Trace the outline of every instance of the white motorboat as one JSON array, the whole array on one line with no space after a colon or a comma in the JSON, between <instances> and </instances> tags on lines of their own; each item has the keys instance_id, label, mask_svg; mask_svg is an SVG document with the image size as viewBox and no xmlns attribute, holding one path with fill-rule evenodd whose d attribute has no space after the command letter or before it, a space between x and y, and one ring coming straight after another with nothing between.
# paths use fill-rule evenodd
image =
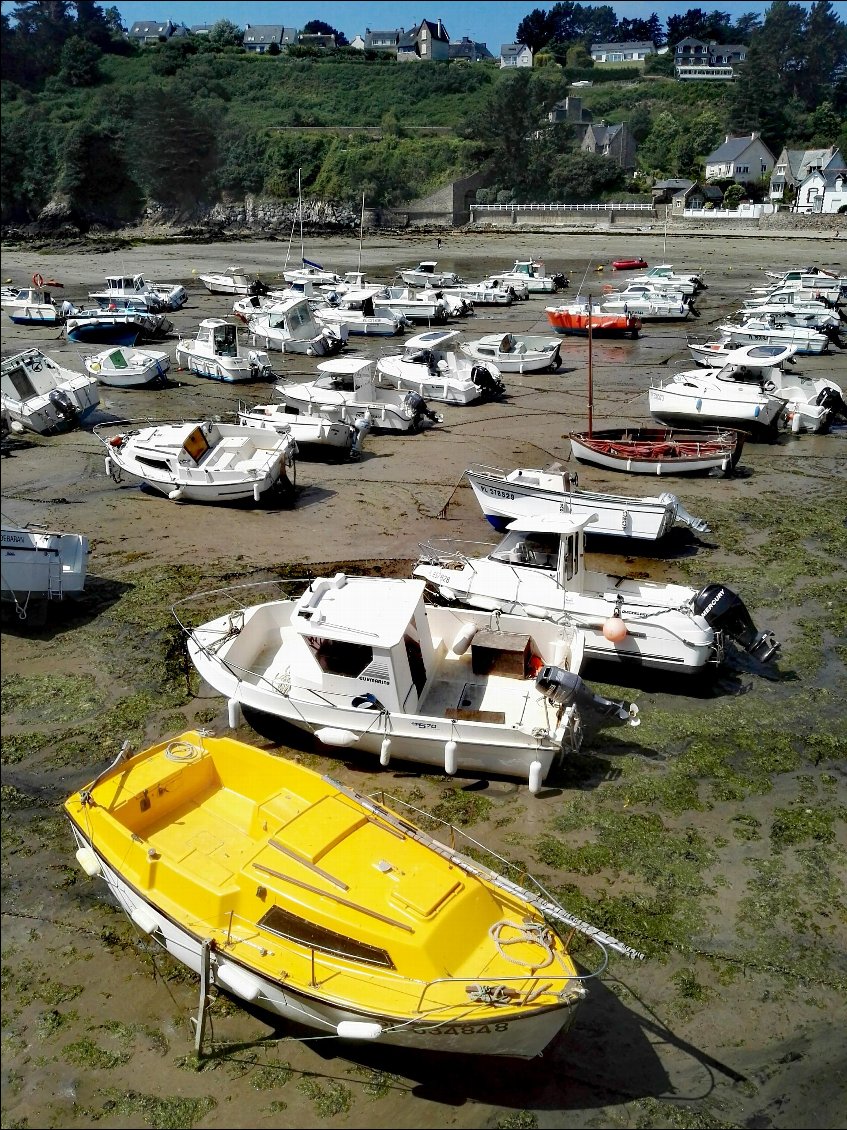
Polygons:
<instances>
[{"instance_id":1,"label":"white motorboat","mask_svg":"<svg viewBox=\"0 0 847 1130\"><path fill-rule=\"evenodd\" d=\"M742 344L781 345L792 348L799 354L821 354L828 350L830 339L825 333L805 327L789 325L784 318L773 314L762 314L758 316L749 313L741 315L738 322L729 319L716 327L718 332L728 339Z\"/></svg>"},{"instance_id":2,"label":"white motorboat","mask_svg":"<svg viewBox=\"0 0 847 1130\"><path fill-rule=\"evenodd\" d=\"M170 355L165 351L120 347L116 347L83 358L85 370L102 384L114 387L125 388L149 386L163 383L170 366Z\"/></svg>"},{"instance_id":3,"label":"white motorboat","mask_svg":"<svg viewBox=\"0 0 847 1130\"><path fill-rule=\"evenodd\" d=\"M338 420L331 420L317 414L303 414L283 403L248 406L240 403L237 415L238 423L245 426L271 428L281 433L288 433L295 439L300 457L325 456L333 453L352 460L360 458L364 439L370 430L370 419L364 415L357 418L353 424Z\"/></svg>"},{"instance_id":4,"label":"white motorboat","mask_svg":"<svg viewBox=\"0 0 847 1130\"><path fill-rule=\"evenodd\" d=\"M464 406L479 400L497 399L506 392L498 368L491 362L476 362L446 347L460 335L458 330L431 330L407 339L403 353L379 358L376 366L379 384L396 389L413 391L426 399Z\"/></svg>"},{"instance_id":5,"label":"white motorboat","mask_svg":"<svg viewBox=\"0 0 847 1130\"><path fill-rule=\"evenodd\" d=\"M820 303L800 303L792 304L776 302L756 305L744 305L737 315L743 321L753 318L766 317L773 317L785 326L811 330L825 335L833 346L840 348L846 348L843 332L847 336L847 328L837 312Z\"/></svg>"},{"instance_id":6,"label":"white motorboat","mask_svg":"<svg viewBox=\"0 0 847 1130\"><path fill-rule=\"evenodd\" d=\"M584 632L586 657L691 673L722 662L727 635L762 663L774 657L779 646L772 633L757 631L741 599L724 584L708 584L699 590L685 585L655 583L585 569L584 561L584 531L590 517L576 519L563 513L521 518L510 523L505 537L484 556L479 556L479 542L469 546L447 541L424 544L413 574L427 581L440 600L571 624Z\"/></svg>"},{"instance_id":7,"label":"white motorboat","mask_svg":"<svg viewBox=\"0 0 847 1130\"><path fill-rule=\"evenodd\" d=\"M404 283L410 286L431 288L461 284L463 280L453 271L437 271L437 261L423 261L415 268L402 269L399 274Z\"/></svg>"},{"instance_id":8,"label":"white motorboat","mask_svg":"<svg viewBox=\"0 0 847 1130\"><path fill-rule=\"evenodd\" d=\"M835 303L847 298L847 275L839 274L816 267L803 267L794 269L781 273L767 271L766 275L775 281L775 285L780 286L792 285L811 291L816 295Z\"/></svg>"},{"instance_id":9,"label":"white motorboat","mask_svg":"<svg viewBox=\"0 0 847 1130\"><path fill-rule=\"evenodd\" d=\"M671 304L677 306L681 303L692 304L693 296L671 286L666 286L656 283L651 284L631 282L624 287L616 289L607 284L602 287L604 296L614 299L647 299Z\"/></svg>"},{"instance_id":10,"label":"white motorboat","mask_svg":"<svg viewBox=\"0 0 847 1130\"><path fill-rule=\"evenodd\" d=\"M60 365L38 349L33 348L3 359L0 380L2 392L2 413L13 429L23 429L42 434L49 434L72 429L86 419L99 405L99 390L97 380L88 374L81 374Z\"/></svg>"},{"instance_id":11,"label":"white motorboat","mask_svg":"<svg viewBox=\"0 0 847 1130\"><path fill-rule=\"evenodd\" d=\"M174 501L222 503L250 500L257 503L270 492L290 497L295 486L297 445L290 433L207 420L203 421L159 422L138 427L144 421L126 421L97 425L94 431L107 450L105 461L106 473L117 483L127 475Z\"/></svg>"},{"instance_id":12,"label":"white motorboat","mask_svg":"<svg viewBox=\"0 0 847 1130\"><path fill-rule=\"evenodd\" d=\"M693 273L675 272L671 264L659 264L651 267L643 274L631 276L630 283L652 283L667 287L670 286L688 296L696 294L699 290L707 288L701 274Z\"/></svg>"},{"instance_id":13,"label":"white motorboat","mask_svg":"<svg viewBox=\"0 0 847 1130\"><path fill-rule=\"evenodd\" d=\"M516 298L514 289L486 279L476 283L465 283L441 288L443 295L455 294L465 299L474 305L483 305L506 306L512 305Z\"/></svg>"},{"instance_id":14,"label":"white motorboat","mask_svg":"<svg viewBox=\"0 0 847 1130\"><path fill-rule=\"evenodd\" d=\"M301 294L296 293L287 298L277 300L270 307L256 311L247 322L251 343L269 350L317 356L330 356L341 351L347 340L347 322L342 322L334 326L318 325L308 300Z\"/></svg>"},{"instance_id":15,"label":"white motorboat","mask_svg":"<svg viewBox=\"0 0 847 1130\"><path fill-rule=\"evenodd\" d=\"M409 287L395 287L389 286L382 288L373 294L372 299L375 310L381 312L388 309L412 322L438 323L442 324L448 320L447 306L442 297L434 291L427 290L424 294Z\"/></svg>"},{"instance_id":16,"label":"white motorboat","mask_svg":"<svg viewBox=\"0 0 847 1130\"><path fill-rule=\"evenodd\" d=\"M788 400L778 389L782 364L793 357L794 349L788 347L775 351L771 348L752 345L742 345L730 352L725 362L717 367L681 371L666 381L653 385L648 391L649 410L655 420L668 426L715 426L745 431L758 438L775 440Z\"/></svg>"},{"instance_id":17,"label":"white motorboat","mask_svg":"<svg viewBox=\"0 0 847 1130\"><path fill-rule=\"evenodd\" d=\"M266 379L273 375L268 353L253 349L245 349L240 345L237 326L222 319L204 319L200 324L194 338L183 338L178 341L175 353L177 366L203 377L230 382Z\"/></svg>"},{"instance_id":18,"label":"white motorboat","mask_svg":"<svg viewBox=\"0 0 847 1130\"><path fill-rule=\"evenodd\" d=\"M267 287L259 280L257 275L241 267L233 266L224 272L204 274L197 276L210 293L230 295L258 295L267 291Z\"/></svg>"},{"instance_id":19,"label":"white motorboat","mask_svg":"<svg viewBox=\"0 0 847 1130\"><path fill-rule=\"evenodd\" d=\"M499 291L505 290L510 292L514 301L528 301L530 292L525 276L520 276L507 272L503 275L491 275L485 278L480 285L494 288Z\"/></svg>"},{"instance_id":20,"label":"white motorboat","mask_svg":"<svg viewBox=\"0 0 847 1130\"><path fill-rule=\"evenodd\" d=\"M173 323L164 312L155 312L128 299L115 299L107 305L74 310L65 316L64 333L68 340L87 345L93 344L135 346L139 341L158 340L166 337L173 328Z\"/></svg>"},{"instance_id":21,"label":"white motorboat","mask_svg":"<svg viewBox=\"0 0 847 1130\"><path fill-rule=\"evenodd\" d=\"M600 314L618 314L635 316L642 321L653 320L686 320L693 314L690 305L685 298L663 298L655 294L642 295L606 294L600 304L593 309Z\"/></svg>"},{"instance_id":22,"label":"white motorboat","mask_svg":"<svg viewBox=\"0 0 847 1130\"><path fill-rule=\"evenodd\" d=\"M539 335L518 335L508 332L504 334L492 334L460 344L460 351L475 362L494 365L501 372L523 373L528 372L555 372L561 365L560 351L561 345L560 339Z\"/></svg>"},{"instance_id":23,"label":"white motorboat","mask_svg":"<svg viewBox=\"0 0 847 1130\"><path fill-rule=\"evenodd\" d=\"M179 284L154 284L145 280L142 274L106 276L106 287L102 290L89 293L89 297L94 299L100 304L107 304L117 298L128 298L154 312L165 310L176 310L183 306L187 300L187 290Z\"/></svg>"},{"instance_id":24,"label":"white motorboat","mask_svg":"<svg viewBox=\"0 0 847 1130\"><path fill-rule=\"evenodd\" d=\"M417 301L426 302L431 300L440 301L444 305L448 318L458 318L473 314L473 303L460 293L443 288L423 288L417 292Z\"/></svg>"},{"instance_id":25,"label":"white motorboat","mask_svg":"<svg viewBox=\"0 0 847 1130\"><path fill-rule=\"evenodd\" d=\"M773 308L785 309L800 313L826 314L838 321L838 316L830 302L813 298L811 291L791 287L787 287L752 295L745 299L742 305L743 309L760 310L764 309L771 313Z\"/></svg>"},{"instance_id":26,"label":"white motorboat","mask_svg":"<svg viewBox=\"0 0 847 1130\"><path fill-rule=\"evenodd\" d=\"M185 625L187 601L173 610L187 634L188 654L203 679L228 699L230 725L238 725L242 706L286 721L313 734L326 747L341 749L355 748L375 755L384 767L396 759L434 766L449 776L460 772L503 775L524 780L535 793L569 753L601 727L639 723L637 706L596 697L577 675L582 655L582 636L571 625L426 605L423 582L417 580L338 575L317 578L297 597L244 606L246 587L223 594L224 614L198 626Z\"/></svg>"},{"instance_id":27,"label":"white motorboat","mask_svg":"<svg viewBox=\"0 0 847 1130\"><path fill-rule=\"evenodd\" d=\"M501 286L523 284L529 293L552 293L567 286L567 280L561 272L548 275L544 261L539 259L531 260L516 260L512 268L489 276Z\"/></svg>"},{"instance_id":28,"label":"white motorboat","mask_svg":"<svg viewBox=\"0 0 847 1130\"><path fill-rule=\"evenodd\" d=\"M301 268L284 268L282 274L286 282L293 284L311 283L315 286L324 287L334 287L343 282L343 278L334 272L324 269L319 265L303 258Z\"/></svg>"},{"instance_id":29,"label":"white motorboat","mask_svg":"<svg viewBox=\"0 0 847 1130\"><path fill-rule=\"evenodd\" d=\"M376 311L373 301L373 294L371 290L359 291L349 290L341 294L330 292L324 302L313 306L313 315L318 324L328 327L345 327L349 335L378 336L396 336L403 333L405 328L412 323L404 316L387 307Z\"/></svg>"},{"instance_id":30,"label":"white motorboat","mask_svg":"<svg viewBox=\"0 0 847 1130\"><path fill-rule=\"evenodd\" d=\"M371 427L383 431L418 432L428 423L441 422L442 417L429 409L423 397L418 392L398 390L379 381L373 361L359 358L335 358L317 365L319 375L314 381L295 384L281 383L274 388L285 403L304 415L317 415L355 425L362 416L366 417Z\"/></svg>"},{"instance_id":31,"label":"white motorboat","mask_svg":"<svg viewBox=\"0 0 847 1130\"><path fill-rule=\"evenodd\" d=\"M86 579L89 553L88 537L78 534L54 531L31 524L22 527L3 522L2 529L2 561L0 595L3 601L13 602L19 617L25 620L30 600L57 600L83 591Z\"/></svg>"},{"instance_id":32,"label":"white motorboat","mask_svg":"<svg viewBox=\"0 0 847 1130\"><path fill-rule=\"evenodd\" d=\"M61 313L51 294L42 287L31 286L26 288L16 289L4 287L1 301L3 310L15 324L26 325L58 324L61 320Z\"/></svg>"},{"instance_id":33,"label":"white motorboat","mask_svg":"<svg viewBox=\"0 0 847 1130\"><path fill-rule=\"evenodd\" d=\"M675 494L667 492L651 497L632 497L580 489L577 474L572 474L555 464L547 469L520 468L507 473L501 469L474 464L465 473L485 517L495 530L503 532L512 520L543 514L567 514L577 518L594 516L585 532L590 536L601 535L629 540L656 541L661 539L677 524L688 527L699 533L710 533L708 523L689 514Z\"/></svg>"}]
</instances>

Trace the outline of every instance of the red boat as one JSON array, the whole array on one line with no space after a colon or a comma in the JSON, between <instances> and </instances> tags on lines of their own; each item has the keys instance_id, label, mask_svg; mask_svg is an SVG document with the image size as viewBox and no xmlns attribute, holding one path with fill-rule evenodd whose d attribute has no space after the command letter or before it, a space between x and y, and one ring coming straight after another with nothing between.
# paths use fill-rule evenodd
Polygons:
<instances>
[{"instance_id":1,"label":"red boat","mask_svg":"<svg viewBox=\"0 0 847 1130\"><path fill-rule=\"evenodd\" d=\"M595 308L589 313L588 303L576 303L545 308L546 317L557 334L568 335L588 336L589 318L592 336L605 337L637 336L642 326L641 319L632 314L603 312Z\"/></svg>"},{"instance_id":2,"label":"red boat","mask_svg":"<svg viewBox=\"0 0 847 1130\"><path fill-rule=\"evenodd\" d=\"M611 265L613 270L624 270L641 269L649 267L647 261L640 257L631 257L614 260Z\"/></svg>"},{"instance_id":3,"label":"red boat","mask_svg":"<svg viewBox=\"0 0 847 1130\"><path fill-rule=\"evenodd\" d=\"M594 464L608 469L657 476L705 473L719 471L726 475L731 474L740 459L746 435L740 431L713 429L687 432L647 427L570 434L572 455L580 462Z\"/></svg>"}]
</instances>

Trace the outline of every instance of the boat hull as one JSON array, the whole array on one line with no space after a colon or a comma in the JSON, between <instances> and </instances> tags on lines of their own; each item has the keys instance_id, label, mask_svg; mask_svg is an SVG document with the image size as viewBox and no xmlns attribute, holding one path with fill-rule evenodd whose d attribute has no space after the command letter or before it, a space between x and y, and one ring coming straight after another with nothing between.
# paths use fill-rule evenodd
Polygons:
<instances>
[{"instance_id":1,"label":"boat hull","mask_svg":"<svg viewBox=\"0 0 847 1130\"><path fill-rule=\"evenodd\" d=\"M65 595L81 592L85 585L89 547L88 539L82 535L50 532L21 528L3 528L2 533L2 580L0 586L0 595L5 602L12 600L24 606L29 599L61 600Z\"/></svg>"},{"instance_id":2,"label":"boat hull","mask_svg":"<svg viewBox=\"0 0 847 1130\"><path fill-rule=\"evenodd\" d=\"M177 366L199 376L230 383L255 380L259 378L247 358L210 358L193 352L181 343L176 348L176 358Z\"/></svg>"},{"instance_id":3,"label":"boat hull","mask_svg":"<svg viewBox=\"0 0 847 1130\"><path fill-rule=\"evenodd\" d=\"M783 398L771 397L756 398L745 401L734 401L711 394L708 389L676 389L666 387L649 389L649 412L656 421L669 427L697 428L701 425L746 432L753 439L776 440L781 418L788 402Z\"/></svg>"},{"instance_id":4,"label":"boat hull","mask_svg":"<svg viewBox=\"0 0 847 1130\"><path fill-rule=\"evenodd\" d=\"M637 316L630 314L601 314L594 311L590 316L590 324L592 336L605 337L637 337L641 328L641 321ZM589 316L587 312L548 308L545 312L552 329L560 335L588 337L589 329Z\"/></svg>"},{"instance_id":5,"label":"boat hull","mask_svg":"<svg viewBox=\"0 0 847 1130\"><path fill-rule=\"evenodd\" d=\"M136 345L142 336L142 329L137 326L121 324L94 323L69 326L66 330L66 336L68 340L84 344L101 344L125 346L130 347Z\"/></svg>"},{"instance_id":6,"label":"boat hull","mask_svg":"<svg viewBox=\"0 0 847 1130\"><path fill-rule=\"evenodd\" d=\"M537 485L538 472L528 472L527 481L477 470L468 470L466 474L478 502L488 522L499 532L504 531L510 522L518 518L548 513L565 513L575 517L596 516L586 532L590 535L602 535L632 540L657 541L667 534L675 520L675 506L656 499L640 499L575 490L557 490Z\"/></svg>"},{"instance_id":7,"label":"boat hull","mask_svg":"<svg viewBox=\"0 0 847 1130\"><path fill-rule=\"evenodd\" d=\"M572 455L579 461L617 471L656 476L706 474L715 471L730 475L740 459L746 433L729 431L676 432L672 429L643 428L639 429L601 431L591 434L570 433Z\"/></svg>"}]
</instances>

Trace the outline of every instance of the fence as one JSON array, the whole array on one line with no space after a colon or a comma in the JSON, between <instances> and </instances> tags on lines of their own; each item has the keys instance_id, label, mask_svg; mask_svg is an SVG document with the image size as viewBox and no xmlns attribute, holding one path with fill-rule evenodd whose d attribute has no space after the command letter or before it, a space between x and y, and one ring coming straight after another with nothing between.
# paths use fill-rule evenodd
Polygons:
<instances>
[{"instance_id":1,"label":"fence","mask_svg":"<svg viewBox=\"0 0 847 1130\"><path fill-rule=\"evenodd\" d=\"M474 203L470 205L471 212L494 212L509 213L519 211L547 211L570 212L590 211L599 212L625 211L654 213L654 207L653 203L633 202L615 203L565 204L558 203L542 204L480 204Z\"/></svg>"}]
</instances>

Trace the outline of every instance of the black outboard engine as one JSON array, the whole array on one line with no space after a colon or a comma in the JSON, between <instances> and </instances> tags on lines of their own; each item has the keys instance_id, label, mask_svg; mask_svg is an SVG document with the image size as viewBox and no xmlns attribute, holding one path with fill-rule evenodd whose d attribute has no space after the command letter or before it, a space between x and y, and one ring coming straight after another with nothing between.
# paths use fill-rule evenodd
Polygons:
<instances>
[{"instance_id":1,"label":"black outboard engine","mask_svg":"<svg viewBox=\"0 0 847 1130\"><path fill-rule=\"evenodd\" d=\"M741 598L729 588L721 584L711 583L700 590L693 599L692 606L695 613L702 616L716 632L720 631L733 640L760 662L768 662L776 656L781 646L771 631L758 632Z\"/></svg>"},{"instance_id":2,"label":"black outboard engine","mask_svg":"<svg viewBox=\"0 0 847 1130\"><path fill-rule=\"evenodd\" d=\"M440 423L443 417L429 409L423 397L419 394L414 392L409 392L407 399L407 403L412 414L415 430L419 429L422 423L425 419L433 423Z\"/></svg>"},{"instance_id":3,"label":"black outboard engine","mask_svg":"<svg viewBox=\"0 0 847 1130\"><path fill-rule=\"evenodd\" d=\"M79 416L78 410L71 400L67 393L59 389L54 389L48 395L48 399L55 407L59 415L64 419L69 422L75 421Z\"/></svg>"},{"instance_id":4,"label":"black outboard engine","mask_svg":"<svg viewBox=\"0 0 847 1130\"><path fill-rule=\"evenodd\" d=\"M474 365L471 371L471 379L481 391L483 400L495 399L505 394L505 385L501 378L494 375L485 365Z\"/></svg>"},{"instance_id":5,"label":"black outboard engine","mask_svg":"<svg viewBox=\"0 0 847 1130\"><path fill-rule=\"evenodd\" d=\"M841 326L827 325L821 328L821 330L831 343L840 349L847 348L847 344L844 340L841 333Z\"/></svg>"},{"instance_id":6,"label":"black outboard engine","mask_svg":"<svg viewBox=\"0 0 847 1130\"><path fill-rule=\"evenodd\" d=\"M634 703L610 700L593 692L580 676L557 666L545 665L535 678L536 688L553 704L564 707L575 704L586 739L601 729L628 724L634 726L639 725L638 708Z\"/></svg>"},{"instance_id":7,"label":"black outboard engine","mask_svg":"<svg viewBox=\"0 0 847 1130\"><path fill-rule=\"evenodd\" d=\"M829 411L830 417L840 419L847 422L847 403L841 393L835 387L827 387L820 392L815 401L816 405L823 407Z\"/></svg>"},{"instance_id":8,"label":"black outboard engine","mask_svg":"<svg viewBox=\"0 0 847 1130\"><path fill-rule=\"evenodd\" d=\"M561 272L557 272L552 275L552 277L554 284L556 290L563 289L569 285L567 277Z\"/></svg>"}]
</instances>

